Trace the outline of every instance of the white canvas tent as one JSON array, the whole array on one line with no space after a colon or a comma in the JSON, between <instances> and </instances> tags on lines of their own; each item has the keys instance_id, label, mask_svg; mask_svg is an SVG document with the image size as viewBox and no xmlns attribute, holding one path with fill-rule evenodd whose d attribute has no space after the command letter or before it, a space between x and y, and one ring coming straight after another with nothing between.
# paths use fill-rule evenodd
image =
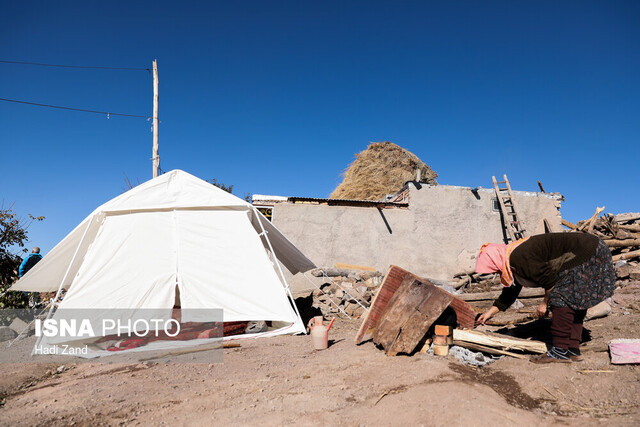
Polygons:
<instances>
[{"instance_id":1,"label":"white canvas tent","mask_svg":"<svg viewBox=\"0 0 640 427\"><path fill-rule=\"evenodd\" d=\"M220 308L224 310L224 321L272 321L284 326L265 335L305 332L279 263L293 274L313 268L314 264L307 258L250 204L208 183L180 170L174 170L142 184L98 207L22 278L10 290L46 292L68 290L58 308L107 309L168 309L173 308L177 284L182 309Z\"/></svg>"}]
</instances>

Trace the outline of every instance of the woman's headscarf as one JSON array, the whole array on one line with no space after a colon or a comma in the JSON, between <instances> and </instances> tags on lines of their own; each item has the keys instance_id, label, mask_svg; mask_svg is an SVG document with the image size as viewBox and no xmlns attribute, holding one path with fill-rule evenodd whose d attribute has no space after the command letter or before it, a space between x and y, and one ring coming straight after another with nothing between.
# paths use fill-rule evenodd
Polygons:
<instances>
[{"instance_id":1,"label":"woman's headscarf","mask_svg":"<svg viewBox=\"0 0 640 427\"><path fill-rule=\"evenodd\" d=\"M507 287L513 285L514 280L509 261L509 257L511 253L515 248L528 239L528 237L511 243L507 245L503 244L488 243L482 246L479 254L477 258L475 272L482 274L489 274L499 272L501 277L501 283Z\"/></svg>"}]
</instances>

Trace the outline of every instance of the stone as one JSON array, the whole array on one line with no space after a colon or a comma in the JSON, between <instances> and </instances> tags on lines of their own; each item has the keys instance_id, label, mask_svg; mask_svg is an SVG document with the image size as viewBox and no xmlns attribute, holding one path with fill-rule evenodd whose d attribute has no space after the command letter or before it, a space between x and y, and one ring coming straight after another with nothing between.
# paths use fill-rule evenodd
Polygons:
<instances>
[{"instance_id":1,"label":"stone","mask_svg":"<svg viewBox=\"0 0 640 427\"><path fill-rule=\"evenodd\" d=\"M17 317L10 323L9 328L10 328L18 334L22 333L23 331L27 329L29 325L24 321Z\"/></svg>"},{"instance_id":2,"label":"stone","mask_svg":"<svg viewBox=\"0 0 640 427\"><path fill-rule=\"evenodd\" d=\"M629 272L629 278L632 280L640 280L640 268L636 268Z\"/></svg>"},{"instance_id":3,"label":"stone","mask_svg":"<svg viewBox=\"0 0 640 427\"><path fill-rule=\"evenodd\" d=\"M625 279L630 277L630 274L632 270L632 266L627 263L625 263L615 268L617 278L620 279Z\"/></svg>"},{"instance_id":4,"label":"stone","mask_svg":"<svg viewBox=\"0 0 640 427\"><path fill-rule=\"evenodd\" d=\"M372 282L374 286L374 287L378 287L382 284L384 277L381 275L372 278Z\"/></svg>"},{"instance_id":5,"label":"stone","mask_svg":"<svg viewBox=\"0 0 640 427\"><path fill-rule=\"evenodd\" d=\"M362 271L364 272L360 272L356 273L356 277L357 276L359 281L365 281L369 280L372 276L372 272L366 271Z\"/></svg>"},{"instance_id":6,"label":"stone","mask_svg":"<svg viewBox=\"0 0 640 427\"><path fill-rule=\"evenodd\" d=\"M19 334L9 327L5 326L0 326L0 342L8 341L14 339Z\"/></svg>"},{"instance_id":7,"label":"stone","mask_svg":"<svg viewBox=\"0 0 640 427\"><path fill-rule=\"evenodd\" d=\"M607 298L607 300L601 302L595 306L588 309L584 320L586 321L599 318L608 316L612 312L612 308L610 304L611 300Z\"/></svg>"}]
</instances>

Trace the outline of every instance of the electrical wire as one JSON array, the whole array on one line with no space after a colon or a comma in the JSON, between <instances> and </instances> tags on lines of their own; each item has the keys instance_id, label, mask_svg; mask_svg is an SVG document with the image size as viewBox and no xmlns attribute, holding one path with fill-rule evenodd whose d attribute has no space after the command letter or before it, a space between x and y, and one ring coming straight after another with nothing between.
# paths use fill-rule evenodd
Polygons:
<instances>
[{"instance_id":1,"label":"electrical wire","mask_svg":"<svg viewBox=\"0 0 640 427\"><path fill-rule=\"evenodd\" d=\"M93 66L66 65L29 62L12 61L4 60L0 60L0 63L16 64L25 65L31 65L51 67L71 68L84 69L95 69L118 70L143 71L151 72L150 68L137 68L115 67Z\"/></svg>"},{"instance_id":2,"label":"electrical wire","mask_svg":"<svg viewBox=\"0 0 640 427\"><path fill-rule=\"evenodd\" d=\"M83 109L68 107L37 103L17 100L2 98L0 98L0 101L3 101L17 103L31 105L60 109L67 110L85 112L101 114L109 116L112 115L128 117L143 118L148 119L148 120L153 118L150 116L137 115L129 114L117 113L102 111Z\"/></svg>"}]
</instances>

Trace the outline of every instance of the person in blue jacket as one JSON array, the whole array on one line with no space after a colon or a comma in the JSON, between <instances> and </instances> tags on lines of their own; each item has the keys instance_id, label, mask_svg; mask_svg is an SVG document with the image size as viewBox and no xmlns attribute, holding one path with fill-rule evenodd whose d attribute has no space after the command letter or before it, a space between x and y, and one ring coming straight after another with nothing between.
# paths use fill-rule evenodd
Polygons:
<instances>
[{"instance_id":1,"label":"person in blue jacket","mask_svg":"<svg viewBox=\"0 0 640 427\"><path fill-rule=\"evenodd\" d=\"M24 275L43 258L40 252L40 248L35 246L32 250L31 254L25 258L22 262L19 267L19 277L23 277Z\"/></svg>"},{"instance_id":2,"label":"person in blue jacket","mask_svg":"<svg viewBox=\"0 0 640 427\"><path fill-rule=\"evenodd\" d=\"M19 267L18 273L21 278L43 258L40 252L40 247L34 247L31 252L22 262ZM40 301L40 297L39 293L30 293L24 292L24 295L29 295L29 307L35 307Z\"/></svg>"}]
</instances>

